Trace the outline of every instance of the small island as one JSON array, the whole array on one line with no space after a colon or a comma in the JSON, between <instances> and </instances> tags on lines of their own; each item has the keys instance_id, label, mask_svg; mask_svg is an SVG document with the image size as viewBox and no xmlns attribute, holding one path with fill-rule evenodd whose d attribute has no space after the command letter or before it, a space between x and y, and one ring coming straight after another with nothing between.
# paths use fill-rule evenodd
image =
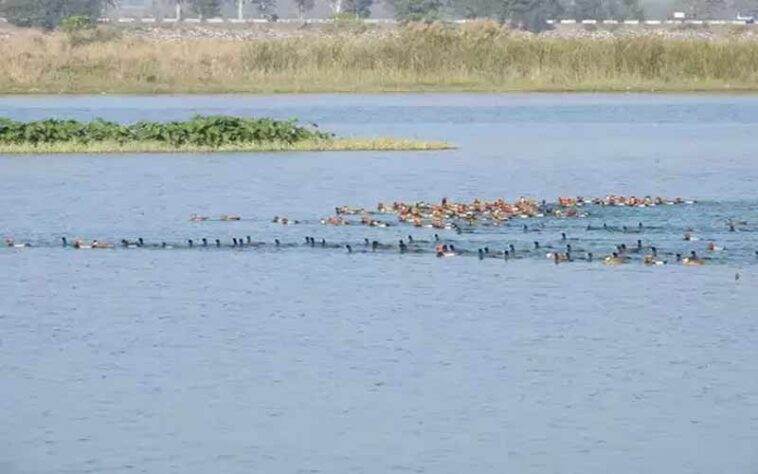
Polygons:
<instances>
[{"instance_id":1,"label":"small island","mask_svg":"<svg viewBox=\"0 0 758 474\"><path fill-rule=\"evenodd\" d=\"M88 122L54 119L22 122L0 117L0 153L12 154L115 153L268 152L279 151L419 151L452 149L451 145L443 142L383 137L367 138L340 138L330 133L320 131L317 125L303 126L298 124L297 120L276 120L265 118L245 118L225 116L196 116L187 121L159 122L142 121L126 125L98 119Z\"/></svg>"}]
</instances>

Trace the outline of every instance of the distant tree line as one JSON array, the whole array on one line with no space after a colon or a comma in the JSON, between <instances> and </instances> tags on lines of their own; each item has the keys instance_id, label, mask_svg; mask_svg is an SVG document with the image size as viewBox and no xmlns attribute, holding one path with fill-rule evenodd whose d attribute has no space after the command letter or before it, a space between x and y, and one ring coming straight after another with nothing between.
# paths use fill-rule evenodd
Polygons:
<instances>
[{"instance_id":1,"label":"distant tree line","mask_svg":"<svg viewBox=\"0 0 758 474\"><path fill-rule=\"evenodd\" d=\"M537 32L547 28L546 19L555 18L594 19L598 20L609 19L623 20L644 18L644 12L638 0L292 0L300 17L305 19L317 2L329 4L334 14L339 17L352 16L356 18L368 18L373 5L381 3L391 6L397 19L401 21L433 21L452 17L473 19L478 18L488 18L510 23L514 27ZM103 14L106 8L118 5L119 0L0 0L0 14L16 25L55 28L65 17L76 16L95 18ZM277 0L153 0L154 7L160 3L176 5L180 12L185 9L193 14L206 18L221 16L225 10L235 6L241 12L246 7L252 6L260 16L276 20ZM758 0L677 0L677 8L686 12L690 17L716 18L730 9L750 13L754 12Z\"/></svg>"}]
</instances>

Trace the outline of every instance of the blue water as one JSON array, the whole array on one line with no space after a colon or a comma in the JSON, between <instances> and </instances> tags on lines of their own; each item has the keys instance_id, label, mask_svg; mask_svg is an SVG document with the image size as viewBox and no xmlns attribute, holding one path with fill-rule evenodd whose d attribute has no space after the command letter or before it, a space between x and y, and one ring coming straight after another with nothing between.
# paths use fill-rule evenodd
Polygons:
<instances>
[{"instance_id":1,"label":"blue water","mask_svg":"<svg viewBox=\"0 0 758 474\"><path fill-rule=\"evenodd\" d=\"M559 95L311 95L264 97L0 97L0 115L26 120L51 116L131 121L181 119L201 112L300 118L345 136L392 135L449 140L460 148L448 152L85 156L0 156L0 236L34 244L30 249L0 249L0 375L4 396L0 397L0 473L144 472L148 473L351 472L582 472L758 472L758 292L758 233L757 98L738 96ZM696 204L645 209L600 208L581 220L544 220L540 233L523 234L520 225L461 234L443 230L440 237L470 249L512 243L525 252L534 240L559 248L564 230L573 245L603 254L639 238L670 253L696 250L710 259L704 267L624 265L616 268L585 262L555 265L540 257L518 259L434 258L432 254L354 253L299 245L307 234L338 245L370 238L392 243L410 233L431 241L433 229L322 226L317 222L342 204L373 208L378 201L532 197L553 200L560 195L602 196L613 193L687 198ZM58 246L60 236L86 239L168 241L177 248L80 251ZM586 225L634 226L639 220L647 226L641 235L585 230ZM221 238L223 249L184 249L186 239ZM192 214L243 216L240 222L189 222ZM229 249L231 238L250 235L266 247ZM274 214L304 220L294 227L271 224ZM687 243L680 237L690 226L702 240ZM724 223L729 219L749 221L732 233ZM726 249L711 255L704 248L711 239ZM273 238L298 246L274 249Z\"/></svg>"}]
</instances>

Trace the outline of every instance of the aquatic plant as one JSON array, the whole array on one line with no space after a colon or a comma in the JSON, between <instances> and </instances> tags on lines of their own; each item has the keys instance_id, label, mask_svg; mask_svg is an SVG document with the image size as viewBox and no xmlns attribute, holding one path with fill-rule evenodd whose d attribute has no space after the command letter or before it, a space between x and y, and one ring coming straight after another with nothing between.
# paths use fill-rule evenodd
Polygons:
<instances>
[{"instance_id":1,"label":"aquatic plant","mask_svg":"<svg viewBox=\"0 0 758 474\"><path fill-rule=\"evenodd\" d=\"M28 122L20 122L5 118L0 118L0 145L20 145L29 144L33 146L67 143L87 144L96 143L112 143L119 144L147 142L175 147L191 146L209 148L219 148L227 145L276 143L285 145L306 141L322 140L328 141L334 138L332 134L315 130L315 126L307 127L298 125L296 120L279 121L265 118L260 119L223 116L196 116L187 121L157 122L142 121L127 125L97 119L90 122L81 122L73 120L50 119Z\"/></svg>"}]
</instances>

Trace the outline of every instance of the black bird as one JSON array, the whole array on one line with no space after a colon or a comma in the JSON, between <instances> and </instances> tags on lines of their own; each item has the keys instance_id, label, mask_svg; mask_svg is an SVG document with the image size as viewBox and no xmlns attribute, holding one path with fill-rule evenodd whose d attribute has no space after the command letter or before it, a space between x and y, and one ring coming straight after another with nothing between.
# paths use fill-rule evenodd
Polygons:
<instances>
[{"instance_id":1,"label":"black bird","mask_svg":"<svg viewBox=\"0 0 758 474\"><path fill-rule=\"evenodd\" d=\"M351 245L347 244L346 247L346 248L348 252L348 253L352 253L352 249Z\"/></svg>"},{"instance_id":2,"label":"black bird","mask_svg":"<svg viewBox=\"0 0 758 474\"><path fill-rule=\"evenodd\" d=\"M221 243L220 239L215 239L215 243L217 248L220 248L221 247Z\"/></svg>"},{"instance_id":3,"label":"black bird","mask_svg":"<svg viewBox=\"0 0 758 474\"><path fill-rule=\"evenodd\" d=\"M66 237L61 237L62 245L63 247L67 247L67 241Z\"/></svg>"},{"instance_id":4,"label":"black bird","mask_svg":"<svg viewBox=\"0 0 758 474\"><path fill-rule=\"evenodd\" d=\"M401 253L405 253L407 249L407 245L405 243L401 238L399 241L399 248Z\"/></svg>"},{"instance_id":5,"label":"black bird","mask_svg":"<svg viewBox=\"0 0 758 474\"><path fill-rule=\"evenodd\" d=\"M566 233L564 232L562 232L561 235L562 240L565 241L567 240Z\"/></svg>"},{"instance_id":6,"label":"black bird","mask_svg":"<svg viewBox=\"0 0 758 474\"><path fill-rule=\"evenodd\" d=\"M246 236L246 241L248 245L252 245L252 241L251 236L247 235L249 236Z\"/></svg>"},{"instance_id":7,"label":"black bird","mask_svg":"<svg viewBox=\"0 0 758 474\"><path fill-rule=\"evenodd\" d=\"M434 237L435 241L439 241L440 239L438 234L436 233L435 232Z\"/></svg>"},{"instance_id":8,"label":"black bird","mask_svg":"<svg viewBox=\"0 0 758 474\"><path fill-rule=\"evenodd\" d=\"M321 243L321 247L324 248L326 247L326 242L324 238L322 238Z\"/></svg>"},{"instance_id":9,"label":"black bird","mask_svg":"<svg viewBox=\"0 0 758 474\"><path fill-rule=\"evenodd\" d=\"M315 240L311 235L310 239L310 243L311 247L315 247Z\"/></svg>"},{"instance_id":10,"label":"black bird","mask_svg":"<svg viewBox=\"0 0 758 474\"><path fill-rule=\"evenodd\" d=\"M378 241L374 240L372 243L372 251L374 251L375 252L379 245Z\"/></svg>"},{"instance_id":11,"label":"black bird","mask_svg":"<svg viewBox=\"0 0 758 474\"><path fill-rule=\"evenodd\" d=\"M479 250L478 248L478 254L479 260L483 260L484 258L484 250L480 248Z\"/></svg>"},{"instance_id":12,"label":"black bird","mask_svg":"<svg viewBox=\"0 0 758 474\"><path fill-rule=\"evenodd\" d=\"M413 237L410 235L408 235L408 239L409 243L412 243L410 244L414 243Z\"/></svg>"},{"instance_id":13,"label":"black bird","mask_svg":"<svg viewBox=\"0 0 758 474\"><path fill-rule=\"evenodd\" d=\"M139 237L137 242L139 247L143 247L144 246L144 242L143 238Z\"/></svg>"},{"instance_id":14,"label":"black bird","mask_svg":"<svg viewBox=\"0 0 758 474\"><path fill-rule=\"evenodd\" d=\"M276 247L280 247L281 245L281 244L279 239L275 239L275 243Z\"/></svg>"},{"instance_id":15,"label":"black bird","mask_svg":"<svg viewBox=\"0 0 758 474\"><path fill-rule=\"evenodd\" d=\"M513 256L517 255L516 254L515 246L512 244L509 245L510 254Z\"/></svg>"},{"instance_id":16,"label":"black bird","mask_svg":"<svg viewBox=\"0 0 758 474\"><path fill-rule=\"evenodd\" d=\"M593 254L592 252L588 252L587 255L587 260L588 262L592 262L593 260Z\"/></svg>"},{"instance_id":17,"label":"black bird","mask_svg":"<svg viewBox=\"0 0 758 474\"><path fill-rule=\"evenodd\" d=\"M161 243L161 247L164 248L168 247L167 246L167 244L165 241Z\"/></svg>"},{"instance_id":18,"label":"black bird","mask_svg":"<svg viewBox=\"0 0 758 474\"><path fill-rule=\"evenodd\" d=\"M208 246L208 242L207 238L203 238L201 239L202 241L202 245L203 247L207 247Z\"/></svg>"},{"instance_id":19,"label":"black bird","mask_svg":"<svg viewBox=\"0 0 758 474\"><path fill-rule=\"evenodd\" d=\"M238 244L237 240L238 239L234 238L232 240L233 243L233 247L236 247Z\"/></svg>"},{"instance_id":20,"label":"black bird","mask_svg":"<svg viewBox=\"0 0 758 474\"><path fill-rule=\"evenodd\" d=\"M510 252L507 250L505 250L504 253L504 260L508 260L510 256Z\"/></svg>"},{"instance_id":21,"label":"black bird","mask_svg":"<svg viewBox=\"0 0 758 474\"><path fill-rule=\"evenodd\" d=\"M523 226L523 232L527 232L528 231L528 227L525 223Z\"/></svg>"},{"instance_id":22,"label":"black bird","mask_svg":"<svg viewBox=\"0 0 758 474\"><path fill-rule=\"evenodd\" d=\"M571 244L566 244L566 249L567 253L570 253L572 251L572 247Z\"/></svg>"},{"instance_id":23,"label":"black bird","mask_svg":"<svg viewBox=\"0 0 758 474\"><path fill-rule=\"evenodd\" d=\"M534 241L534 249L536 250L540 249L540 243L538 241Z\"/></svg>"},{"instance_id":24,"label":"black bird","mask_svg":"<svg viewBox=\"0 0 758 474\"><path fill-rule=\"evenodd\" d=\"M191 248L192 248L194 244L192 239L190 239L186 242L188 242L188 246Z\"/></svg>"}]
</instances>

